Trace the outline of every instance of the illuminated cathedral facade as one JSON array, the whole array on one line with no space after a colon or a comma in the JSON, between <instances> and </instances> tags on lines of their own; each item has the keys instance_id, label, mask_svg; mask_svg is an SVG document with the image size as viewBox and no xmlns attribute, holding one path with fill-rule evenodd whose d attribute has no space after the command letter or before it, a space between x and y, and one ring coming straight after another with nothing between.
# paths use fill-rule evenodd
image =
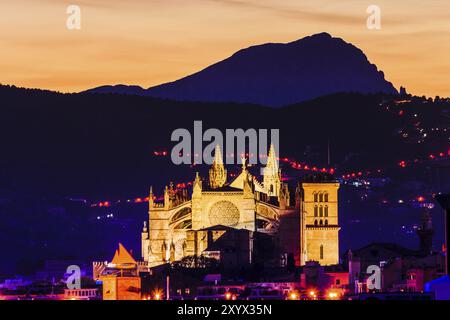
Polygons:
<instances>
[{"instance_id":1,"label":"illuminated cathedral facade","mask_svg":"<svg viewBox=\"0 0 450 320\"><path fill-rule=\"evenodd\" d=\"M163 203L155 202L153 193L150 188L149 203L149 220L145 221L142 233L142 259L151 267L181 260L183 257L204 255L221 259L232 252L239 257L232 261L237 265L249 265L254 262L257 234L266 236L274 241L278 250L277 254L281 264L290 257L298 265L303 265L308 261L316 261L323 265L339 264L338 181L316 177L303 181L292 188L282 181L274 147L271 146L261 182L249 172L244 160L240 174L229 182L220 147L216 148L214 161L209 171L209 180L203 180L197 172L190 195L186 189L178 190L171 185L165 187ZM224 250L213 244L221 241L228 247Z\"/></svg>"}]
</instances>

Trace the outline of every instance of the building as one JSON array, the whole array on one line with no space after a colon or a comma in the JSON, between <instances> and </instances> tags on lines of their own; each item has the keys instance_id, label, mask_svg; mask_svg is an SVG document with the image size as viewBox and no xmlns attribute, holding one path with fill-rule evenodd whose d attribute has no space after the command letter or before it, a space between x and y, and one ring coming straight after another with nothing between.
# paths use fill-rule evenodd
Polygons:
<instances>
[{"instance_id":1,"label":"building","mask_svg":"<svg viewBox=\"0 0 450 320\"><path fill-rule=\"evenodd\" d=\"M339 232L340 228L338 222L338 193L339 183L318 179L313 179L301 185L303 191L301 209L302 212L301 227L303 238L301 242L301 264L303 265L309 260L317 261L322 265L333 265L339 263Z\"/></svg>"},{"instance_id":2,"label":"building","mask_svg":"<svg viewBox=\"0 0 450 320\"><path fill-rule=\"evenodd\" d=\"M190 197L186 189L177 189L171 184L165 188L163 203L157 203L151 188L149 198L149 219L144 224L142 235L142 259L151 267L173 262L192 255L210 254L214 236L221 239L226 236L229 240L245 236L245 244L235 252L242 256L234 259L250 264L254 262L255 234L263 234L271 236L279 251L276 256L294 259L296 265L303 265L308 261L314 260L323 265L339 264L339 246L338 195L339 183L330 177L316 175L291 188L281 180L281 172L279 168L274 147L270 148L266 167L264 169L262 183L248 171L244 159L240 174L229 182L219 145L215 151L215 159L209 171L209 180L207 184L197 172ZM213 252L223 252L216 243ZM228 253L228 261L233 260ZM246 258L241 255L245 250Z\"/></svg>"},{"instance_id":3,"label":"building","mask_svg":"<svg viewBox=\"0 0 450 320\"><path fill-rule=\"evenodd\" d=\"M444 273L445 268L444 257L439 253L424 254L421 250L413 250L405 248L395 244L387 243L374 243L349 253L349 285L352 292L357 293L368 292L367 279L372 273L367 273L369 266L376 266L380 268L380 288L375 291L381 292L420 292L424 290L425 283L437 278Z\"/></svg>"},{"instance_id":4,"label":"building","mask_svg":"<svg viewBox=\"0 0 450 320\"><path fill-rule=\"evenodd\" d=\"M253 250L254 233L246 229L236 229L219 225L197 230L188 230L186 239L188 256L198 256L203 255L209 258L213 258L219 260L221 265L224 269L236 269L248 267L252 261Z\"/></svg>"},{"instance_id":5,"label":"building","mask_svg":"<svg viewBox=\"0 0 450 320\"><path fill-rule=\"evenodd\" d=\"M332 297L336 294L335 298L344 296L348 289L349 281L349 273L341 268L336 268L336 266L330 267L325 267L321 266L316 262L308 262L303 268L303 272L300 277L300 286L310 292L315 291L322 292L328 298Z\"/></svg>"},{"instance_id":6,"label":"building","mask_svg":"<svg viewBox=\"0 0 450 320\"><path fill-rule=\"evenodd\" d=\"M110 263L102 262L93 262L93 269L94 279L97 279L101 281L103 286L103 290L102 294L103 300L141 300L141 278L139 275L139 264L131 255L121 243L119 247Z\"/></svg>"},{"instance_id":7,"label":"building","mask_svg":"<svg viewBox=\"0 0 450 320\"><path fill-rule=\"evenodd\" d=\"M96 288L89 288L85 289L64 289L64 295L63 299L66 300L95 300L99 298L98 293L98 289Z\"/></svg>"},{"instance_id":8,"label":"building","mask_svg":"<svg viewBox=\"0 0 450 320\"><path fill-rule=\"evenodd\" d=\"M425 284L430 281L437 278L445 273L445 256L440 252L436 252L432 250L433 237L434 231L432 225L432 218L428 208L422 208L421 220L417 233L419 240L419 246L418 250L405 248L396 244L388 243L373 243L354 251L348 252L349 278L349 285L352 292L357 293L368 292L367 280L372 274L374 266L380 269L380 287L375 290L379 292L423 292Z\"/></svg>"}]
</instances>

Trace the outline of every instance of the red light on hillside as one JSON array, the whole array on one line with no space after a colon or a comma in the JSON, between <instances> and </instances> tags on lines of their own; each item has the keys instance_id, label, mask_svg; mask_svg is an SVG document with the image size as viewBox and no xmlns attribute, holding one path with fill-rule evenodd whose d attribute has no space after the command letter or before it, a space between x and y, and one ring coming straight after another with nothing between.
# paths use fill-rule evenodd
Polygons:
<instances>
[{"instance_id":1,"label":"red light on hillside","mask_svg":"<svg viewBox=\"0 0 450 320\"><path fill-rule=\"evenodd\" d=\"M425 200L426 199L422 196L418 196L420 197L417 197L417 201L420 202L424 202Z\"/></svg>"}]
</instances>

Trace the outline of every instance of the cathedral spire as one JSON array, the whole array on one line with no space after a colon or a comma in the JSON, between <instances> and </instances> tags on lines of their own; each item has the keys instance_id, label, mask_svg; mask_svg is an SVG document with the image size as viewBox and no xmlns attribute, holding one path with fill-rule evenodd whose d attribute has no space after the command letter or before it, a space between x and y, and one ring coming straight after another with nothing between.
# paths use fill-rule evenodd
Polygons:
<instances>
[{"instance_id":1,"label":"cathedral spire","mask_svg":"<svg viewBox=\"0 0 450 320\"><path fill-rule=\"evenodd\" d=\"M242 165L242 172L245 172L246 170L246 162L247 160L244 155L241 159Z\"/></svg>"},{"instance_id":2,"label":"cathedral spire","mask_svg":"<svg viewBox=\"0 0 450 320\"><path fill-rule=\"evenodd\" d=\"M154 204L154 198L152 186L150 186L149 197L149 209L153 208Z\"/></svg>"},{"instance_id":3,"label":"cathedral spire","mask_svg":"<svg viewBox=\"0 0 450 320\"><path fill-rule=\"evenodd\" d=\"M148 232L147 226L147 222L145 220L143 223L143 231L141 232L145 233Z\"/></svg>"},{"instance_id":4,"label":"cathedral spire","mask_svg":"<svg viewBox=\"0 0 450 320\"><path fill-rule=\"evenodd\" d=\"M221 149L219 144L217 144L215 150L215 156L213 164L223 165L223 159Z\"/></svg>"},{"instance_id":5,"label":"cathedral spire","mask_svg":"<svg viewBox=\"0 0 450 320\"><path fill-rule=\"evenodd\" d=\"M209 171L209 175L210 185L213 189L219 188L224 186L226 182L227 176L227 172L224 166L220 145L217 145L215 149L215 157L212 166Z\"/></svg>"},{"instance_id":6,"label":"cathedral spire","mask_svg":"<svg viewBox=\"0 0 450 320\"><path fill-rule=\"evenodd\" d=\"M278 174L279 168L276 154L274 145L272 144L271 144L269 152L268 157L266 168L270 169L272 174Z\"/></svg>"},{"instance_id":7,"label":"cathedral spire","mask_svg":"<svg viewBox=\"0 0 450 320\"><path fill-rule=\"evenodd\" d=\"M166 184L164 192L164 206L165 208L169 208L170 206L170 201L169 188Z\"/></svg>"},{"instance_id":8,"label":"cathedral spire","mask_svg":"<svg viewBox=\"0 0 450 320\"><path fill-rule=\"evenodd\" d=\"M269 152L266 166L264 169L264 186L268 195L271 196L278 196L280 191L281 185L280 170L278 164L275 148L273 144L271 144Z\"/></svg>"},{"instance_id":9,"label":"cathedral spire","mask_svg":"<svg viewBox=\"0 0 450 320\"><path fill-rule=\"evenodd\" d=\"M196 197L201 195L202 189L202 182L199 173L200 172L196 172L196 176L194 181L193 184L193 197Z\"/></svg>"}]
</instances>

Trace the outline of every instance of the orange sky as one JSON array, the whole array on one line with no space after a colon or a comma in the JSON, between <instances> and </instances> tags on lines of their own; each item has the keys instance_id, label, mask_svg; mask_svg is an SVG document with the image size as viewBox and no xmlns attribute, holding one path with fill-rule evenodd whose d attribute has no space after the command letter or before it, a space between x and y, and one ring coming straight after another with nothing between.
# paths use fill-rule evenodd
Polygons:
<instances>
[{"instance_id":1,"label":"orange sky","mask_svg":"<svg viewBox=\"0 0 450 320\"><path fill-rule=\"evenodd\" d=\"M174 80L197 71L215 62L222 60L241 48L268 42L289 42L311 34L325 31L354 44L363 50L372 62L385 72L386 77L397 87L404 85L412 94L434 96L450 96L450 0L320 0L311 1L299 0L71 0L1 0L0 5L0 83L28 87L36 87L68 92L78 91L105 84L136 84L146 87ZM380 5L382 12L382 29L377 32L366 29L367 7L372 4ZM81 30L70 31L66 27L66 9L69 4L79 5L82 12Z\"/></svg>"}]
</instances>

